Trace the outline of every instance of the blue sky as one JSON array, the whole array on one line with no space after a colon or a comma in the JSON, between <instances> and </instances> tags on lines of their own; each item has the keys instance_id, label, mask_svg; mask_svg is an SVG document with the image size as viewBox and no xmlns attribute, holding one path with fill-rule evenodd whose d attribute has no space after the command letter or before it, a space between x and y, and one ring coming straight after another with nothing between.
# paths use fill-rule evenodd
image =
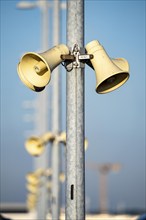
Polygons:
<instances>
[{"instance_id":1,"label":"blue sky","mask_svg":"<svg viewBox=\"0 0 146 220\"><path fill-rule=\"evenodd\" d=\"M85 0L85 45L89 42L96 39L103 45L110 57L123 57L127 59L130 65L130 79L119 89L104 95L100 95L95 92L96 83L94 71L87 66L85 68L85 133L89 143L89 147L86 153L86 161L91 161L98 164L110 162L113 163L119 162L122 166L120 172L116 174L110 173L108 177L109 208L116 209L120 207L135 208L144 208L145 204L144 198L145 192L145 59L145 16L146 10L145 5L145 1L101 1ZM24 145L26 131L31 130L33 135L34 126L33 122L26 123L23 119L25 115L29 113L33 115L35 111L24 109L22 105L24 100L33 100L37 98L37 93L32 92L22 84L17 75L17 65L22 54L28 51L39 51L41 47L41 18L39 9L27 10L20 10L15 8L18 1L1 0L1 198L2 202L25 202L26 192L25 183L26 185L25 176L27 172L31 171L33 166L32 159L25 150ZM99 179L97 173L91 170L86 170L86 195L91 208L96 209L99 205ZM66 74L62 66L62 130L65 130L66 118ZM61 29L61 38L60 43L66 43L66 12L62 10ZM49 14L50 23L49 46L52 46L52 34L51 30L52 12L50 9Z\"/></svg>"}]
</instances>

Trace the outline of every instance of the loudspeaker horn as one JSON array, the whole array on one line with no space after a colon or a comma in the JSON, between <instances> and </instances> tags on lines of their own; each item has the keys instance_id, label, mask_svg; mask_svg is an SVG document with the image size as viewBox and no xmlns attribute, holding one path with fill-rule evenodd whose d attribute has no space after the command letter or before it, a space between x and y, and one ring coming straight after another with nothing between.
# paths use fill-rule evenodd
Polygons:
<instances>
[{"instance_id":1,"label":"loudspeaker horn","mask_svg":"<svg viewBox=\"0 0 146 220\"><path fill-rule=\"evenodd\" d=\"M33 156L37 156L41 155L44 151L45 146L43 144L40 140L40 138L36 137L32 137L28 139L25 143L26 150L27 150L29 154Z\"/></svg>"},{"instance_id":2,"label":"loudspeaker horn","mask_svg":"<svg viewBox=\"0 0 146 220\"><path fill-rule=\"evenodd\" d=\"M49 141L52 142L55 138L56 137L52 134L54 133L48 132L47 133L40 137L30 137L25 143L26 150L27 150L30 155L35 156L36 156L36 157L41 155L44 152L45 148L45 144L49 142Z\"/></svg>"},{"instance_id":3,"label":"loudspeaker horn","mask_svg":"<svg viewBox=\"0 0 146 220\"><path fill-rule=\"evenodd\" d=\"M26 187L28 191L34 194L37 194L39 190L38 188L39 187L31 184L27 184Z\"/></svg>"},{"instance_id":4,"label":"loudspeaker horn","mask_svg":"<svg viewBox=\"0 0 146 220\"><path fill-rule=\"evenodd\" d=\"M18 74L21 80L26 86L34 91L38 92L43 90L48 83L50 82L51 76L51 72L62 62L61 55L67 55L69 54L69 50L67 46L63 44L60 44L60 45L53 47L53 48L42 53L39 53L29 52L23 55L18 65L17 72L18 70Z\"/></svg>"},{"instance_id":5,"label":"loudspeaker horn","mask_svg":"<svg viewBox=\"0 0 146 220\"><path fill-rule=\"evenodd\" d=\"M88 54L92 54L93 55L93 59L89 60L91 61L91 64L89 64L89 66L94 68L96 76L96 92L102 94L110 92L120 87L121 86L128 80L129 76L129 65L127 61L123 58L111 59L108 55L104 49L97 40L94 40L86 45L86 47L85 47Z\"/></svg>"},{"instance_id":6,"label":"loudspeaker horn","mask_svg":"<svg viewBox=\"0 0 146 220\"><path fill-rule=\"evenodd\" d=\"M38 176L34 173L28 173L26 176L26 178L28 182L29 183L33 185L39 185L40 184L40 180L39 176Z\"/></svg>"}]
</instances>

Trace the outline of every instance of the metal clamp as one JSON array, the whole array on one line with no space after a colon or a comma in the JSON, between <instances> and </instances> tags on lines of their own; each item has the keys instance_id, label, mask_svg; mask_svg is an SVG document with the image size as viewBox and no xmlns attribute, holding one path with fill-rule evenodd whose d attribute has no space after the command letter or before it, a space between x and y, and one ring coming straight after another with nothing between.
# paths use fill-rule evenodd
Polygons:
<instances>
[{"instance_id":1,"label":"metal clamp","mask_svg":"<svg viewBox=\"0 0 146 220\"><path fill-rule=\"evenodd\" d=\"M91 54L85 54L85 48L80 48L78 44L75 44L73 48L71 50L71 54L67 55L61 55L61 59L65 62L61 64L66 68L66 69L68 72L72 70L74 68L84 68L86 61L88 61L93 58L93 55Z\"/></svg>"}]
</instances>

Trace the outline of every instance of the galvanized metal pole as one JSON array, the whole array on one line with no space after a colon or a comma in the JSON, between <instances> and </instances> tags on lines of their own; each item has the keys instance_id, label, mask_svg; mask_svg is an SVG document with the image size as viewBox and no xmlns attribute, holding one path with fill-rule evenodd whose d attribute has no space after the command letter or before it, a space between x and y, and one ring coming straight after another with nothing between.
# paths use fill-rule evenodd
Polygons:
<instances>
[{"instance_id":1,"label":"galvanized metal pole","mask_svg":"<svg viewBox=\"0 0 146 220\"><path fill-rule=\"evenodd\" d=\"M52 219L55 220L59 220L60 214L60 184L59 180L60 168L60 163L61 149L58 142L54 141L52 147ZM53 71L52 76L52 132L56 134L57 135L59 135L61 124L61 114L60 103L61 95L60 88L61 90L60 83L60 68L58 67ZM53 42L54 46L59 44L60 27L59 23L60 17L60 4L59 0L54 0L54 6L53 25Z\"/></svg>"},{"instance_id":2,"label":"galvanized metal pole","mask_svg":"<svg viewBox=\"0 0 146 220\"><path fill-rule=\"evenodd\" d=\"M69 72L67 72L67 136L66 159L66 176L67 180L66 185L66 220L81 220L85 219L85 174L84 169L85 171L84 160L84 68L77 68L73 67L73 69ZM84 47L84 0L68 0L67 11L67 43L70 48L74 47L75 43L79 45L79 47Z\"/></svg>"}]
</instances>

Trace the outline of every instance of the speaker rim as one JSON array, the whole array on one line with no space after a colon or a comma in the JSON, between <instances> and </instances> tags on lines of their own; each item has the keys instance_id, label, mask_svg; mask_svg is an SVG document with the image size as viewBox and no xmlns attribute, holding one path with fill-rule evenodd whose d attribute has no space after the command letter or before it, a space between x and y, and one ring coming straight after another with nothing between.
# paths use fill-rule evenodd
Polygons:
<instances>
[{"instance_id":1,"label":"speaker rim","mask_svg":"<svg viewBox=\"0 0 146 220\"><path fill-rule=\"evenodd\" d=\"M124 71L114 74L110 75L109 77L105 79L96 86L96 92L99 94L105 94L113 91L119 88L124 84L125 84L128 79L129 79L130 75L128 71ZM117 85L110 87L112 88L101 90L102 85L103 87L103 82L104 84L106 80L107 81L110 77L119 75L123 75L124 74L127 76L122 80L120 80L122 81L116 84Z\"/></svg>"}]
</instances>

